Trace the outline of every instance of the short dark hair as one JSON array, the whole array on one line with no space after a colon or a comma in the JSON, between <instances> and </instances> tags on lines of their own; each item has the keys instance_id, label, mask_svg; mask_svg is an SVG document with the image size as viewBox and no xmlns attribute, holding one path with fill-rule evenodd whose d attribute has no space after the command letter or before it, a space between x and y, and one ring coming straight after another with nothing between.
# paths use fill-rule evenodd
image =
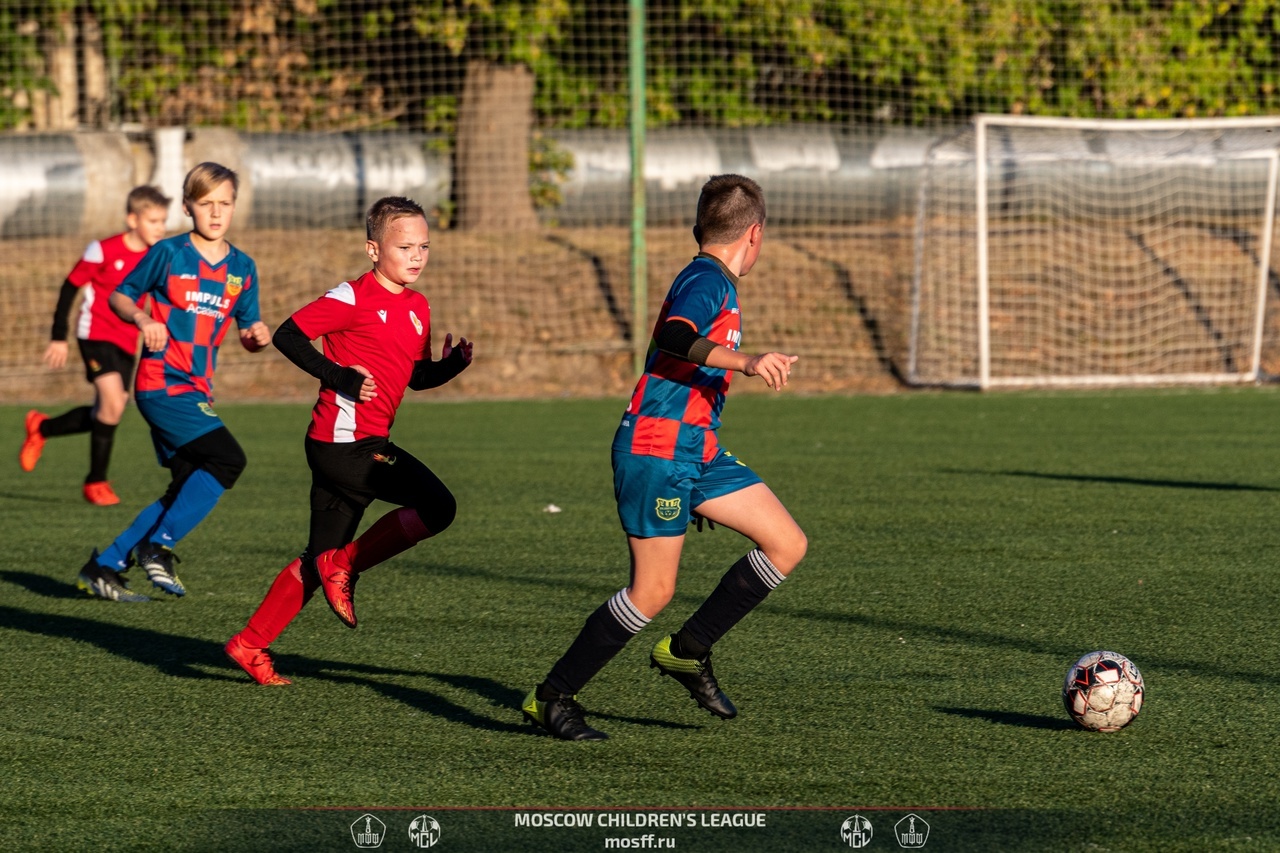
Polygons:
<instances>
[{"instance_id":1,"label":"short dark hair","mask_svg":"<svg viewBox=\"0 0 1280 853\"><path fill-rule=\"evenodd\" d=\"M765 224L766 212L763 190L755 180L736 174L725 174L711 177L704 185L698 201L696 222L693 233L699 245L732 244L754 224Z\"/></svg>"},{"instance_id":2,"label":"short dark hair","mask_svg":"<svg viewBox=\"0 0 1280 853\"><path fill-rule=\"evenodd\" d=\"M144 185L136 187L129 192L126 202L126 213L140 215L150 208L159 208L167 210L173 200L166 196L156 187Z\"/></svg>"},{"instance_id":3,"label":"short dark hair","mask_svg":"<svg viewBox=\"0 0 1280 853\"><path fill-rule=\"evenodd\" d=\"M388 196L378 200L369 209L366 221L366 234L368 240L379 241L391 223L399 219L416 216L425 217L425 211L418 203L406 197L398 196Z\"/></svg>"},{"instance_id":4,"label":"short dark hair","mask_svg":"<svg viewBox=\"0 0 1280 853\"><path fill-rule=\"evenodd\" d=\"M185 177L183 188L183 204L189 205L203 198L223 183L229 181L233 188L233 199L238 196L239 179L236 172L220 164L212 162L203 162L192 168Z\"/></svg>"}]
</instances>

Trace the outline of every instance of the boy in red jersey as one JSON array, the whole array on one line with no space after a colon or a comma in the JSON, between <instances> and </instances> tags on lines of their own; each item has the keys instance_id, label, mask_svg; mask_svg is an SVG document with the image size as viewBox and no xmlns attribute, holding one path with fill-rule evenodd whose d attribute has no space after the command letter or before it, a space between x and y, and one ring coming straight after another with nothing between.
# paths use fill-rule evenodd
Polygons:
<instances>
[{"instance_id":1,"label":"boy in red jersey","mask_svg":"<svg viewBox=\"0 0 1280 853\"><path fill-rule=\"evenodd\" d=\"M76 585L89 595L122 602L149 601L147 596L129 590L121 574L136 562L146 571L149 581L168 594L183 596L186 588L174 571L174 546L199 525L243 472L246 460L243 450L213 408L213 378L219 348L234 320L242 346L255 353L270 345L271 333L259 314L260 283L255 261L226 240L235 209L239 180L235 172L217 163L203 162L190 170L183 182L183 209L193 219L193 230L158 242L109 298L113 311L138 326L144 343L134 387L138 410L148 424L159 463L169 469L171 480L165 495L142 510L101 555L96 548L81 570ZM149 311L137 306L144 296L151 296Z\"/></svg>"},{"instance_id":2,"label":"boy in red jersey","mask_svg":"<svg viewBox=\"0 0 1280 853\"><path fill-rule=\"evenodd\" d=\"M738 712L719 687L711 666L711 646L768 595L798 564L807 550L807 538L772 491L751 470L718 445L716 432L732 372L761 377L775 391L785 385L797 356L771 352L751 356L738 352L742 322L737 295L738 280L753 268L762 246L766 207L760 186L748 178L732 174L713 177L704 185L698 203L694 235L701 251L674 280L656 323L646 366L613 440L612 455L615 494L631 557L630 583L591 614L571 646L521 705L526 719L564 740L602 740L607 735L587 725L574 695L668 604L673 596L687 524L702 519L733 529L752 540L756 547L730 567L714 591L676 634L663 637L651 652L650 665L682 684L701 707L726 720Z\"/></svg>"},{"instance_id":3,"label":"boy in red jersey","mask_svg":"<svg viewBox=\"0 0 1280 853\"><path fill-rule=\"evenodd\" d=\"M94 405L77 407L53 418L33 409L26 416L26 437L20 452L20 468L30 473L39 460L46 438L90 432L90 469L83 486L83 495L92 505L109 506L120 502L106 478L116 430L128 401L138 337L138 328L120 318L109 306L109 296L157 241L163 238L170 199L152 186L138 186L128 194L126 205L128 231L91 243L62 285L53 319L50 342L42 359L50 369L62 369L68 360L68 318L75 295L84 289L76 326L79 353L85 365L86 380L95 387Z\"/></svg>"},{"instance_id":4,"label":"boy in red jersey","mask_svg":"<svg viewBox=\"0 0 1280 853\"><path fill-rule=\"evenodd\" d=\"M432 470L390 440L389 433L406 389L423 390L445 384L472 362L472 344L462 337L454 347L451 333L445 336L440 361L431 361L430 306L425 296L410 288L428 262L429 230L423 208L405 197L387 197L375 202L368 212L366 250L374 269L355 280L342 283L292 315L274 334L273 344L294 363L322 382L304 447L312 473L310 529L307 548L281 571L244 629L227 641L225 652L261 685L290 684L275 672L268 648L320 587L338 619L355 629L354 590L359 574L449 527L456 515L456 501ZM358 538L353 538L365 509L375 498L400 506L380 518ZM323 338L323 356L309 342Z\"/></svg>"}]
</instances>

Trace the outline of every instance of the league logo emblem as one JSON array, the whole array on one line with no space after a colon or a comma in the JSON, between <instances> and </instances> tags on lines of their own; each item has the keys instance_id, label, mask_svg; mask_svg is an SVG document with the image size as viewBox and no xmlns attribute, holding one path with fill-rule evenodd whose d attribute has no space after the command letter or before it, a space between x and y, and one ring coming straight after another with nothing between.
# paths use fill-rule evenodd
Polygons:
<instances>
[{"instance_id":1,"label":"league logo emblem","mask_svg":"<svg viewBox=\"0 0 1280 853\"><path fill-rule=\"evenodd\" d=\"M355 820L351 825L351 835L356 847L366 849L380 847L385 837L385 824L376 817L370 814L364 814Z\"/></svg>"},{"instance_id":2,"label":"league logo emblem","mask_svg":"<svg viewBox=\"0 0 1280 853\"><path fill-rule=\"evenodd\" d=\"M226 282L226 293L228 296L235 297L241 292L244 280L243 277L228 275Z\"/></svg>"},{"instance_id":3,"label":"league logo emblem","mask_svg":"<svg viewBox=\"0 0 1280 853\"><path fill-rule=\"evenodd\" d=\"M842 823L840 831L841 840L851 848L860 849L867 847L871 842L873 835L872 823L867 819L859 815L853 815Z\"/></svg>"},{"instance_id":4,"label":"league logo emblem","mask_svg":"<svg viewBox=\"0 0 1280 853\"><path fill-rule=\"evenodd\" d=\"M410 841L420 848L428 848L439 842L441 835L441 828L438 822L430 816L423 814L414 819L409 826L408 834Z\"/></svg>"},{"instance_id":5,"label":"league logo emblem","mask_svg":"<svg viewBox=\"0 0 1280 853\"><path fill-rule=\"evenodd\" d=\"M419 337L423 334L423 324L412 310L409 313L409 317Z\"/></svg>"},{"instance_id":6,"label":"league logo emblem","mask_svg":"<svg viewBox=\"0 0 1280 853\"><path fill-rule=\"evenodd\" d=\"M657 498L655 510L658 517L664 521L672 521L679 517L681 512L681 498L669 498L669 499Z\"/></svg>"}]
</instances>

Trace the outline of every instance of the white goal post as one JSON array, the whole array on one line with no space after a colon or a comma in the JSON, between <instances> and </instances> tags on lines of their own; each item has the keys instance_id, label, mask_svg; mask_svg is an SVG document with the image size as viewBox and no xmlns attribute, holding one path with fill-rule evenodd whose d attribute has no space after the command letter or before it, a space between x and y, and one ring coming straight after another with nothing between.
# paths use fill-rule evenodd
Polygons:
<instances>
[{"instance_id":1,"label":"white goal post","mask_svg":"<svg viewBox=\"0 0 1280 853\"><path fill-rule=\"evenodd\" d=\"M1245 382L1259 379L1267 292L1280 283L1272 262L1280 136L1280 118L1153 120L1094 120L981 114L966 130L936 141L929 149L921 176L916 217L907 379L914 384L980 388Z\"/></svg>"}]
</instances>

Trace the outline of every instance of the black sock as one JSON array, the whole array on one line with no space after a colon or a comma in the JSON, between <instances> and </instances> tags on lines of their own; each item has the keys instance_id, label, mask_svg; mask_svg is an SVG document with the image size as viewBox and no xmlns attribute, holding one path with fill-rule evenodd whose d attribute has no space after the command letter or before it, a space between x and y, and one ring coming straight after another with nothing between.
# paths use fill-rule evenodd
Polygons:
<instances>
[{"instance_id":1,"label":"black sock","mask_svg":"<svg viewBox=\"0 0 1280 853\"><path fill-rule=\"evenodd\" d=\"M103 481L107 479L107 473L114 440L114 434L117 428L116 424L107 424L94 420L91 428L90 445L90 471L85 483Z\"/></svg>"},{"instance_id":2,"label":"black sock","mask_svg":"<svg viewBox=\"0 0 1280 853\"><path fill-rule=\"evenodd\" d=\"M729 630L766 597L769 593L784 577L759 549L755 549L733 564L707 599L687 621L678 634L682 651L703 650L701 654L689 654L688 657L700 658Z\"/></svg>"},{"instance_id":3,"label":"black sock","mask_svg":"<svg viewBox=\"0 0 1280 853\"><path fill-rule=\"evenodd\" d=\"M547 701L557 695L574 695L620 651L632 637L650 621L631 603L624 588L589 615L580 632L567 651L552 668L544 682L538 686L537 699Z\"/></svg>"},{"instance_id":4,"label":"black sock","mask_svg":"<svg viewBox=\"0 0 1280 853\"><path fill-rule=\"evenodd\" d=\"M672 654L679 658L692 659L701 659L709 652L710 647L702 644L688 635L686 631L682 630L674 633L670 647Z\"/></svg>"},{"instance_id":5,"label":"black sock","mask_svg":"<svg viewBox=\"0 0 1280 853\"><path fill-rule=\"evenodd\" d=\"M70 410L59 416L50 418L42 422L40 428L40 434L47 438L90 431L94 422L92 415L92 407L84 406Z\"/></svg>"}]
</instances>

